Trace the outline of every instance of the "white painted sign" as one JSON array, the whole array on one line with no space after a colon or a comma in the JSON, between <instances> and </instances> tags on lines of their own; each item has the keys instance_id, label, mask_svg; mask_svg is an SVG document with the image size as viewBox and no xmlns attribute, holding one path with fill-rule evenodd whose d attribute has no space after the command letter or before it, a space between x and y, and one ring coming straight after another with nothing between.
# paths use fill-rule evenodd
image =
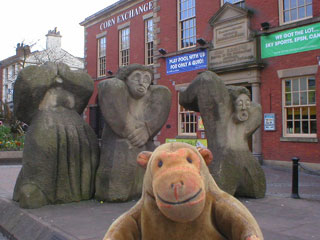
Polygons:
<instances>
[{"instance_id":1,"label":"white painted sign","mask_svg":"<svg viewBox=\"0 0 320 240\"><path fill-rule=\"evenodd\" d=\"M102 31L116 24L118 24L126 21L134 17L153 9L153 2L151 1L147 3L145 3L135 8L129 10L119 15L105 21L100 24L100 30Z\"/></svg>"}]
</instances>

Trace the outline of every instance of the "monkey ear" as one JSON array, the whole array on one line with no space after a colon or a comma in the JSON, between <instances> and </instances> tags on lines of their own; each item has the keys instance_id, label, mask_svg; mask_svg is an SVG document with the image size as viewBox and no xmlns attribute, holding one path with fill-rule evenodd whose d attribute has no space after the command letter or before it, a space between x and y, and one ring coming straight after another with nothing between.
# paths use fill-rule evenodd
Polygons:
<instances>
[{"instance_id":1,"label":"monkey ear","mask_svg":"<svg viewBox=\"0 0 320 240\"><path fill-rule=\"evenodd\" d=\"M137 163L142 167L146 169L148 162L152 154L153 153L148 151L144 151L140 153L139 153L137 157Z\"/></svg>"},{"instance_id":2,"label":"monkey ear","mask_svg":"<svg viewBox=\"0 0 320 240\"><path fill-rule=\"evenodd\" d=\"M197 149L205 161L208 166L211 162L212 162L213 158L212 152L208 149L206 149L198 147Z\"/></svg>"},{"instance_id":3,"label":"monkey ear","mask_svg":"<svg viewBox=\"0 0 320 240\"><path fill-rule=\"evenodd\" d=\"M259 240L259 238L257 236L253 235L251 236L246 238L246 240Z\"/></svg>"}]
</instances>

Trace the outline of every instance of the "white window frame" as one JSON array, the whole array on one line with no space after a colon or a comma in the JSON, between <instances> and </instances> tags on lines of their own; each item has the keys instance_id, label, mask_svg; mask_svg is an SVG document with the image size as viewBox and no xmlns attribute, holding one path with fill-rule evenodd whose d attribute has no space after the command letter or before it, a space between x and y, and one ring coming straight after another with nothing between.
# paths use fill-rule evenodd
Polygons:
<instances>
[{"instance_id":1,"label":"white window frame","mask_svg":"<svg viewBox=\"0 0 320 240\"><path fill-rule=\"evenodd\" d=\"M130 27L125 27L119 30L119 66L122 66L129 65L130 61ZM124 46L123 42L123 38L127 38L127 42ZM126 35L123 35L124 34Z\"/></svg>"},{"instance_id":2,"label":"white window frame","mask_svg":"<svg viewBox=\"0 0 320 240\"><path fill-rule=\"evenodd\" d=\"M230 1L226 0L221 0L221 6L222 6L227 2L231 3L232 4L238 5L240 7L244 7L245 3L245 0L228 0ZM231 1L233 2L230 2Z\"/></svg>"},{"instance_id":3,"label":"white window frame","mask_svg":"<svg viewBox=\"0 0 320 240\"><path fill-rule=\"evenodd\" d=\"M194 1L194 16L192 16L182 20L180 18L181 15L180 14L181 11L180 6L181 1L189 1L187 0L178 0L177 3L178 7L177 5L178 12L177 12L178 30L178 50L192 48L196 47L197 26L196 21L196 0L192 0ZM191 20L194 19L194 35L191 36L194 36L194 44L190 46L184 47L182 45L183 35L182 30L182 26L183 22L186 22ZM193 38L189 36L188 39ZM191 9L193 8L189 8L187 9ZM190 29L192 28L187 28Z\"/></svg>"},{"instance_id":4,"label":"white window frame","mask_svg":"<svg viewBox=\"0 0 320 240\"><path fill-rule=\"evenodd\" d=\"M4 80L7 81L9 80L9 71L8 67L6 67L4 73L5 71L4 76Z\"/></svg>"},{"instance_id":5,"label":"white window frame","mask_svg":"<svg viewBox=\"0 0 320 240\"><path fill-rule=\"evenodd\" d=\"M16 64L13 64L12 67L12 75L11 80L15 80L16 74Z\"/></svg>"},{"instance_id":6,"label":"white window frame","mask_svg":"<svg viewBox=\"0 0 320 240\"><path fill-rule=\"evenodd\" d=\"M288 21L285 22L284 19L284 0L278 0L279 8L279 25L284 25L300 21L314 17L313 16L313 12L311 16L307 16L303 18L297 18L296 20ZM313 0L311 1L312 11L313 11ZM306 2L308 0L305 0L305 4ZM296 0L297 2L298 5L298 0ZM304 6L305 6L306 9L306 3ZM307 4L307 5L311 5L309 4ZM298 6L297 7L298 9Z\"/></svg>"},{"instance_id":7,"label":"white window frame","mask_svg":"<svg viewBox=\"0 0 320 240\"><path fill-rule=\"evenodd\" d=\"M153 65L154 61L154 56L153 52L154 48L154 36L153 27L154 21L153 23L153 18L149 18L145 20L145 65ZM149 22L152 22L152 30L150 30L149 26Z\"/></svg>"},{"instance_id":8,"label":"white window frame","mask_svg":"<svg viewBox=\"0 0 320 240\"><path fill-rule=\"evenodd\" d=\"M101 77L106 76L106 41L106 36L104 36L102 37L97 39L98 43L98 45L97 52L98 50L97 57L97 73L98 77ZM103 42L103 46L101 45Z\"/></svg>"},{"instance_id":9,"label":"white window frame","mask_svg":"<svg viewBox=\"0 0 320 240\"><path fill-rule=\"evenodd\" d=\"M314 121L317 127L317 118L313 119L310 118L310 108L315 108L316 113L316 86L314 90L308 89L308 79L314 79L316 85L316 80L315 75L308 75L304 76L294 77L282 78L282 98L283 132L283 137L306 138L316 138L318 133L310 133L311 126L311 122ZM308 121L309 133L302 133L302 127L303 129L302 121ZM306 84L306 89L302 90L300 88L300 80L306 78L307 83ZM293 103L293 93L297 93L299 97L299 104L295 105ZM315 103L309 104L309 92L314 92L315 96L314 95ZM307 104L301 104L301 93L306 93L307 99ZM298 87L299 87L298 91L294 91L292 85L292 80L298 80ZM303 107L308 109L308 118L303 119L302 111ZM295 122L299 122L300 126L300 133L294 133ZM291 93L291 104L286 106L286 93L288 94ZM294 108L299 109L300 114L300 118L295 121L295 116L294 112ZM285 82L291 79L291 91L286 91L286 87ZM292 133L287 133L287 123L292 121ZM287 113L288 109L292 109L292 120L287 120ZM317 128L316 131L317 132Z\"/></svg>"},{"instance_id":10,"label":"white window frame","mask_svg":"<svg viewBox=\"0 0 320 240\"><path fill-rule=\"evenodd\" d=\"M189 136L196 137L197 135L197 113L193 111L189 111L183 108L179 103L179 98L178 100L178 135L181 136ZM183 116L185 116L188 114L193 115L194 121L183 122ZM193 124L193 126L194 132L182 132L183 127L186 131L188 123L189 124ZM178 94L178 99L179 97L179 92ZM182 126L183 125L185 126Z\"/></svg>"}]
</instances>

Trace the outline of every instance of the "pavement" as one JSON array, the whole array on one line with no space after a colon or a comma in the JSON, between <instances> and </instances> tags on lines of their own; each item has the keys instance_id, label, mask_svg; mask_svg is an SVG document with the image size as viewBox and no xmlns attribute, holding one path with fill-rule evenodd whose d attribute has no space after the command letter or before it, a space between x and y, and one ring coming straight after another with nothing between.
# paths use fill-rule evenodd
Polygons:
<instances>
[{"instance_id":1,"label":"pavement","mask_svg":"<svg viewBox=\"0 0 320 240\"><path fill-rule=\"evenodd\" d=\"M103 203L93 200L76 203L46 206L38 209L20 209L17 204L11 200L14 184L21 167L20 165L0 165L0 230L8 239L27 240L101 240L110 225L116 218L135 204L134 200L126 203ZM248 199L244 198L240 199L247 207L258 221L264 235L264 240L320 240L320 176L312 175L300 172L299 179L299 192L301 199L291 199L291 171L287 169L280 169L268 166L263 166L267 180L267 193L265 198L261 199Z\"/></svg>"}]
</instances>

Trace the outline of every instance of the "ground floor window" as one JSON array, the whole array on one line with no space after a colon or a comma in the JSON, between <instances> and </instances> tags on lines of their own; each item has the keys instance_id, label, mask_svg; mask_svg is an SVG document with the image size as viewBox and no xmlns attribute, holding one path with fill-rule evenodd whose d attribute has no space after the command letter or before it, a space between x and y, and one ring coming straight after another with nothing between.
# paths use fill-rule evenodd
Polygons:
<instances>
[{"instance_id":1,"label":"ground floor window","mask_svg":"<svg viewBox=\"0 0 320 240\"><path fill-rule=\"evenodd\" d=\"M305 77L300 77L285 79L283 81L283 104L284 136L289 137L316 137L317 130L316 107L316 95L315 76L303 76Z\"/></svg>"},{"instance_id":2,"label":"ground floor window","mask_svg":"<svg viewBox=\"0 0 320 240\"><path fill-rule=\"evenodd\" d=\"M197 126L197 116L196 112L187 110L180 105L178 103L178 133L179 135L188 136L196 136Z\"/></svg>"}]
</instances>

